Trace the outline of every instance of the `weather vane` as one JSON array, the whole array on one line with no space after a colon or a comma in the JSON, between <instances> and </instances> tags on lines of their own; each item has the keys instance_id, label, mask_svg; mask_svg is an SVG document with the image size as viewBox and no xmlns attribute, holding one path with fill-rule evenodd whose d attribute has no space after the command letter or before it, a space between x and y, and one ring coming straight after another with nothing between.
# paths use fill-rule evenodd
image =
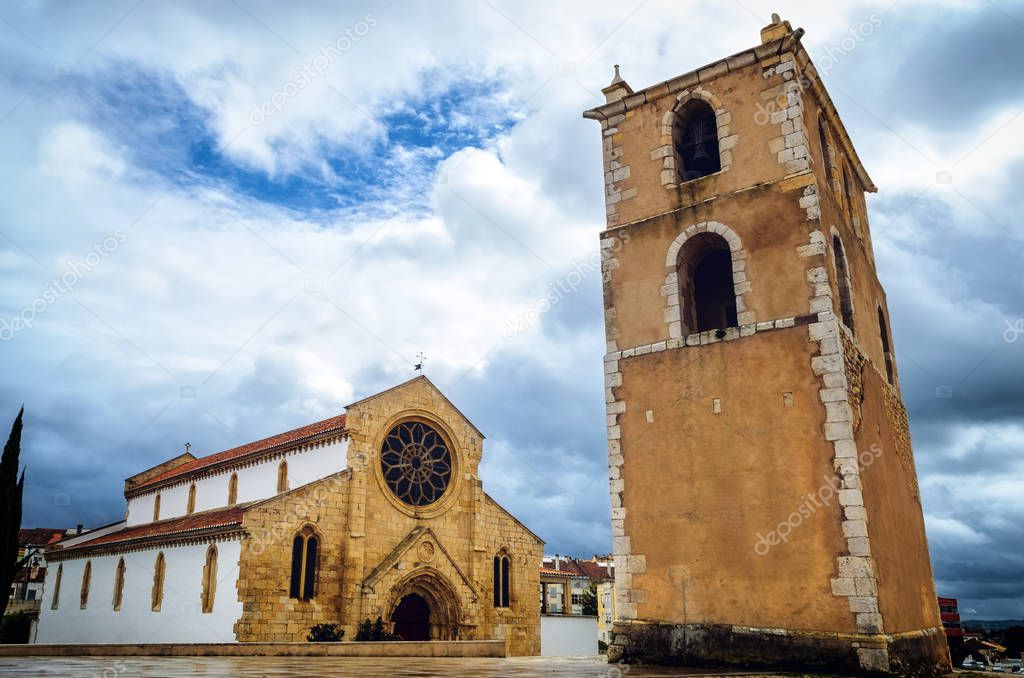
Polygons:
<instances>
[{"instance_id":1,"label":"weather vane","mask_svg":"<svg viewBox=\"0 0 1024 678\"><path fill-rule=\"evenodd\" d=\"M185 452L185 453L189 453L191 447L191 443L187 441L186 442L184 446Z\"/></svg>"},{"instance_id":2,"label":"weather vane","mask_svg":"<svg viewBox=\"0 0 1024 678\"><path fill-rule=\"evenodd\" d=\"M423 363L426 361L426 356L421 352L416 355L417 361L414 365L414 371L422 371L423 367Z\"/></svg>"}]
</instances>

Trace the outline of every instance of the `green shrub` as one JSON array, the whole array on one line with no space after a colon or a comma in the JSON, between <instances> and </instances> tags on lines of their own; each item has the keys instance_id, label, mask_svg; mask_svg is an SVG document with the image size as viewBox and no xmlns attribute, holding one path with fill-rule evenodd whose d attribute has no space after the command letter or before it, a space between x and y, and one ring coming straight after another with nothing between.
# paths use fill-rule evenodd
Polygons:
<instances>
[{"instance_id":1,"label":"green shrub","mask_svg":"<svg viewBox=\"0 0 1024 678\"><path fill-rule=\"evenodd\" d=\"M381 617L377 617L376 621L372 621L368 618L360 622L355 639L357 641L394 641L401 640L400 637L384 630L384 624Z\"/></svg>"},{"instance_id":2,"label":"green shrub","mask_svg":"<svg viewBox=\"0 0 1024 678\"><path fill-rule=\"evenodd\" d=\"M311 627L307 637L307 642L337 642L341 641L345 633L338 624L330 623L321 623Z\"/></svg>"},{"instance_id":3,"label":"green shrub","mask_svg":"<svg viewBox=\"0 0 1024 678\"><path fill-rule=\"evenodd\" d=\"M29 637L31 628L32 618L30 614L26 612L22 612L3 616L0 620L0 643L5 644L24 644L29 642Z\"/></svg>"}]
</instances>

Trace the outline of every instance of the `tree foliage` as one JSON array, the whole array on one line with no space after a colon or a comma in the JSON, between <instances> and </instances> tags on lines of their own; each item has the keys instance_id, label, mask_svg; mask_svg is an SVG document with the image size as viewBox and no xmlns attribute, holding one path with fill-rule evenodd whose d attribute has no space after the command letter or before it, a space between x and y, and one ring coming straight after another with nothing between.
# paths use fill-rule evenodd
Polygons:
<instances>
[{"instance_id":1,"label":"tree foliage","mask_svg":"<svg viewBox=\"0 0 1024 678\"><path fill-rule=\"evenodd\" d=\"M1024 626L1013 625L1006 628L1004 635L1004 640L1003 644L1007 647L1007 654L1019 656L1024 652Z\"/></svg>"},{"instance_id":2,"label":"tree foliage","mask_svg":"<svg viewBox=\"0 0 1024 678\"><path fill-rule=\"evenodd\" d=\"M591 581L587 590L584 591L581 596L582 615L587 616L598 616L597 582Z\"/></svg>"},{"instance_id":3,"label":"tree foliage","mask_svg":"<svg viewBox=\"0 0 1024 678\"><path fill-rule=\"evenodd\" d=\"M32 621L32 617L27 611L0 617L0 644L25 644L29 642Z\"/></svg>"}]
</instances>

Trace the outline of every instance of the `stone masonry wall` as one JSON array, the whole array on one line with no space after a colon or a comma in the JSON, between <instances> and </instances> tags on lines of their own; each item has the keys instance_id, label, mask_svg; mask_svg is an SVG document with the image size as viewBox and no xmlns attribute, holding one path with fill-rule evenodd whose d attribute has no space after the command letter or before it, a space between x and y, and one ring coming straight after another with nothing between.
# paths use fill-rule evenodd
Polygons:
<instances>
[{"instance_id":1,"label":"stone masonry wall","mask_svg":"<svg viewBox=\"0 0 1024 678\"><path fill-rule=\"evenodd\" d=\"M368 577L416 528L429 528L435 536L437 562L446 562L443 575L460 600L460 639L505 639L511 654L539 654L539 570L544 543L485 494L477 471L483 451L483 436L428 380L420 378L350 406L347 413L350 430L349 463L353 470L353 491L350 515L355 517L347 542L342 604L349 612L345 617L353 623L366 617L389 616L392 599L376 587L370 596L363 591ZM457 460L457 473L446 496L433 507L418 511L400 504L383 485L379 473L379 450L384 434L396 423L408 417L421 417L439 429L449 440ZM501 551L511 555L511 607L495 610L492 603L493 557ZM402 561L410 570L422 561L409 554Z\"/></svg>"},{"instance_id":2,"label":"stone masonry wall","mask_svg":"<svg viewBox=\"0 0 1024 678\"><path fill-rule=\"evenodd\" d=\"M343 621L341 590L345 559L343 547L347 542L347 509L349 472L342 472L282 494L245 512L243 524L249 536L243 541L238 583L238 594L243 606L243 614L235 626L236 638L241 642L305 641L310 626L319 623L339 623ZM314 598L308 602L289 598L293 538L306 525L312 526L319 538L319 549Z\"/></svg>"},{"instance_id":3,"label":"stone masonry wall","mask_svg":"<svg viewBox=\"0 0 1024 678\"><path fill-rule=\"evenodd\" d=\"M304 641L311 624L339 623L351 640L362 620L379 616L386 621L402 596L413 591L427 596L437 617L457 623L457 631L435 628L443 639L504 640L509 654L539 654L540 615L537 595L543 543L483 492L477 471L482 449L482 436L426 379L418 379L350 406L346 414L349 431L348 470L280 495L246 510L243 524L249 535L243 546L238 589L244 612L235 629L239 641ZM378 476L380 441L393 424L410 416L429 422L445 435L457 460L457 472L448 492L438 503L424 509L411 509L390 495ZM315 597L308 602L289 599L292 539L307 524L320 538ZM500 609L493 608L492 558L500 552L511 557L511 606Z\"/></svg>"}]
</instances>

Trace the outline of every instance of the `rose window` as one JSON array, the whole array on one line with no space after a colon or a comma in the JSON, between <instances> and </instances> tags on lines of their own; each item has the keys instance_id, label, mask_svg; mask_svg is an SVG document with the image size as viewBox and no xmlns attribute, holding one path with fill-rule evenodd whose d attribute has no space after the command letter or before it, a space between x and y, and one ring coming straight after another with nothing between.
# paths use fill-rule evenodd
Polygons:
<instances>
[{"instance_id":1,"label":"rose window","mask_svg":"<svg viewBox=\"0 0 1024 678\"><path fill-rule=\"evenodd\" d=\"M405 422L394 427L385 438L381 452L381 468L384 480L396 497L408 505L419 507L430 505L440 499L450 483L452 472L451 454L444 440L436 430L421 422Z\"/></svg>"}]
</instances>

